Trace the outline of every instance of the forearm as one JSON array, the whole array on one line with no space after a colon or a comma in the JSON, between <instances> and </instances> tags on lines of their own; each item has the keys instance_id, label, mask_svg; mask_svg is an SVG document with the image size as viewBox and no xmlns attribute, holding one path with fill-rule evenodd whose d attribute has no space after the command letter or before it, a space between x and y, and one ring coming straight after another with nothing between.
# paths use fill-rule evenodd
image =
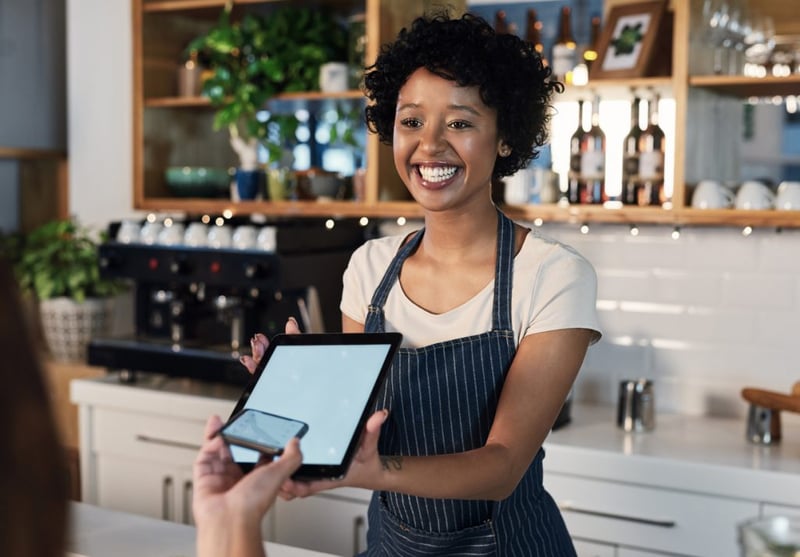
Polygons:
<instances>
[{"instance_id":1,"label":"forearm","mask_svg":"<svg viewBox=\"0 0 800 557\"><path fill-rule=\"evenodd\" d=\"M252 519L243 521L235 519L229 520L217 520L212 523L198 524L197 531L197 557L265 557L264 545L261 537L260 524Z\"/></svg>"},{"instance_id":2,"label":"forearm","mask_svg":"<svg viewBox=\"0 0 800 557\"><path fill-rule=\"evenodd\" d=\"M373 489L396 492L428 498L502 500L508 497L516 487L528 466L522 463L514 464L515 459L504 446L490 444L478 449L456 454L417 457L401 456L381 456L383 467L375 486L367 486Z\"/></svg>"}]
</instances>

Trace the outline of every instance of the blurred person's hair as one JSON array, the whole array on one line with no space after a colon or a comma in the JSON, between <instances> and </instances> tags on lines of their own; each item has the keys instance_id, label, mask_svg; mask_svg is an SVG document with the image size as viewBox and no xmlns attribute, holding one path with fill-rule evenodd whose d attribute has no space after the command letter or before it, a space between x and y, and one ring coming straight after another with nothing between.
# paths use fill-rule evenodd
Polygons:
<instances>
[{"instance_id":1,"label":"blurred person's hair","mask_svg":"<svg viewBox=\"0 0 800 557\"><path fill-rule=\"evenodd\" d=\"M20 295L10 264L0 257L0 421L4 428L0 448L0 556L19 557L54 557L63 555L66 541L68 481L64 456L58 435L40 361L31 337Z\"/></svg>"}]
</instances>

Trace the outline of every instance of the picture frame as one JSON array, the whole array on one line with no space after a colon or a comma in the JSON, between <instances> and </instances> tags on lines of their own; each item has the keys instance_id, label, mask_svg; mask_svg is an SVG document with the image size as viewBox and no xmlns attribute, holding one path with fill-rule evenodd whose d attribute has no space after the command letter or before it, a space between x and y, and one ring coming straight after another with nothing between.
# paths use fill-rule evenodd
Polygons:
<instances>
[{"instance_id":1,"label":"picture frame","mask_svg":"<svg viewBox=\"0 0 800 557\"><path fill-rule=\"evenodd\" d=\"M590 79L624 78L629 77L643 77L649 74L654 61L654 46L666 19L666 0L649 0L645 1L612 6L609 11L598 41L597 49L598 57L592 64L590 70ZM667 50L671 52L671 40Z\"/></svg>"}]
</instances>

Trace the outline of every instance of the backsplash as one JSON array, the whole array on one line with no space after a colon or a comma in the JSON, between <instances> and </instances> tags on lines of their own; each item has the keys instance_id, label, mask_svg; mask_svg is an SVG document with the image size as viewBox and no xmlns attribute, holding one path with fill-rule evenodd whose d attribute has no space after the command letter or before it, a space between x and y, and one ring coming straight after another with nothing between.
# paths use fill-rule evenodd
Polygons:
<instances>
[{"instance_id":1,"label":"backsplash","mask_svg":"<svg viewBox=\"0 0 800 557\"><path fill-rule=\"evenodd\" d=\"M598 309L604 337L590 349L575 389L576 400L615 403L619 379L643 377L655 381L657 411L726 416L744 416L748 407L739 394L744 385L788 393L800 376L797 344L800 339L800 230L756 229L747 237L740 228L683 228L678 239L673 239L671 226L642 226L635 237L627 226L593 224L586 235L576 225L546 224L542 232L576 248L593 263L598 275Z\"/></svg>"},{"instance_id":2,"label":"backsplash","mask_svg":"<svg viewBox=\"0 0 800 557\"><path fill-rule=\"evenodd\" d=\"M593 263L598 275L598 310L604 337L590 349L573 392L576 401L616 404L619 380L643 377L654 381L657 411L724 416L745 416L748 406L739 394L744 385L788 393L795 381L800 381L800 359L797 352L800 339L800 230L755 229L749 236L742 235L742 228L694 227L681 229L678 239L673 239L674 227L658 225L640 226L635 237L628 226L592 224L585 235L576 224L544 224L542 233L573 246ZM800 415L786 416L800 423ZM384 227L383 233L397 232Z\"/></svg>"}]
</instances>

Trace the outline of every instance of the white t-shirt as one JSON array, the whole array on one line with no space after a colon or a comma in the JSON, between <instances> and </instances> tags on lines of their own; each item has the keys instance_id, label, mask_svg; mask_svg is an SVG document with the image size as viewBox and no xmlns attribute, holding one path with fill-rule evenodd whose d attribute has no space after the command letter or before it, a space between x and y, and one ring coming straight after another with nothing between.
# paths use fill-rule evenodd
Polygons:
<instances>
[{"instance_id":1,"label":"white t-shirt","mask_svg":"<svg viewBox=\"0 0 800 557\"><path fill-rule=\"evenodd\" d=\"M531 230L527 235L520 251L514 259L512 294L512 323L517 345L526 335L547 331L570 328L584 328L596 331L592 343L600 338L596 309L597 280L595 271L589 262L572 248ZM419 307L406 296L398 280L391 289L384 306L385 328L387 332L402 332L404 347L417 348L446 340L479 334L491 330L494 279L476 295L458 307L441 314L433 314ZM368 241L354 252L343 275L343 292L340 308L343 314L360 323L365 323L369 303L392 259L400 247L406 235L394 235Z\"/></svg>"}]
</instances>

